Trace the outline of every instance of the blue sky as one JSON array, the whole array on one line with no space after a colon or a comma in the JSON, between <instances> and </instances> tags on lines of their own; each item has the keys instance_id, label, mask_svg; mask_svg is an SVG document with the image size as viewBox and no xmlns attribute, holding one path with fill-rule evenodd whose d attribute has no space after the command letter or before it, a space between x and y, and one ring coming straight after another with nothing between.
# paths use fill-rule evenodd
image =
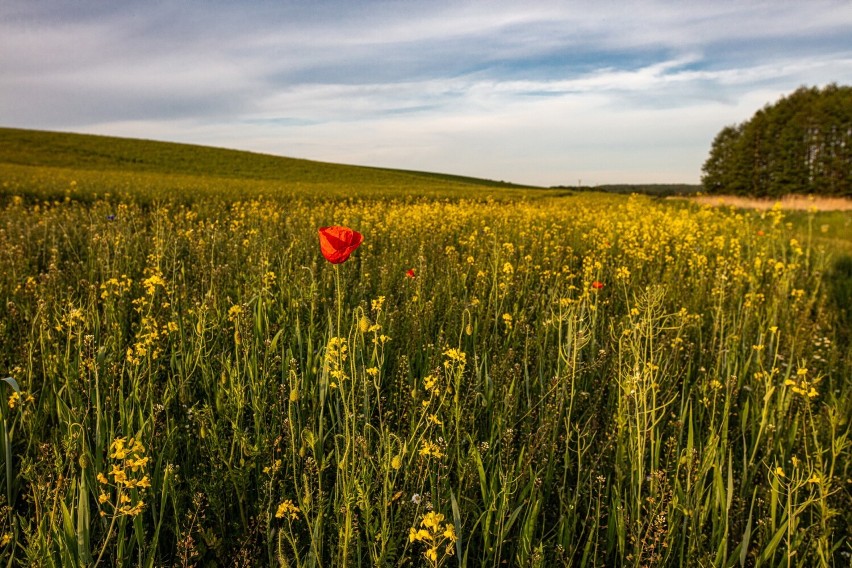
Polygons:
<instances>
[{"instance_id":1,"label":"blue sky","mask_svg":"<svg viewBox=\"0 0 852 568\"><path fill-rule=\"evenodd\" d=\"M748 119L757 109L802 86L852 83L852 1L643 1L621 2L369 0L223 2L219 1L5 0L0 5L0 125L188 142L336 162L453 173L539 185L627 183L697 183L713 137L723 126Z\"/></svg>"}]
</instances>

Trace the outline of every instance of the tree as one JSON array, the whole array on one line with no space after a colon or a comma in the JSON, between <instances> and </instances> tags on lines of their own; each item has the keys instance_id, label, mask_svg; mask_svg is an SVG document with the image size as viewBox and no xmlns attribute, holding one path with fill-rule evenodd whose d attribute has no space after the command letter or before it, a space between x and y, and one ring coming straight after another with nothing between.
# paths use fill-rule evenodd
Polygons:
<instances>
[{"instance_id":1,"label":"tree","mask_svg":"<svg viewBox=\"0 0 852 568\"><path fill-rule=\"evenodd\" d=\"M702 168L702 182L707 193L726 193L762 196L779 196L790 193L814 193L834 195L852 195L852 88L831 84L821 89L802 87L773 104L758 110L751 119L741 124L726 126L715 136L708 158Z\"/></svg>"}]
</instances>

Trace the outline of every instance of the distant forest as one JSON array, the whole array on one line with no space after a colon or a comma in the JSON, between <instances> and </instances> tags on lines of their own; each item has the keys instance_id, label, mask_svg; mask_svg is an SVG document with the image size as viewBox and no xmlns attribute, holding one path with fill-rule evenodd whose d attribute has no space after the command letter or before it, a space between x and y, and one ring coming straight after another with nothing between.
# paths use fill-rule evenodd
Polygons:
<instances>
[{"instance_id":1,"label":"distant forest","mask_svg":"<svg viewBox=\"0 0 852 568\"><path fill-rule=\"evenodd\" d=\"M695 194L703 190L701 185L685 184L606 184L608 185L584 186L571 186L565 185L551 186L551 189L565 189L578 192L593 191L622 194L630 194L637 193L660 197Z\"/></svg>"},{"instance_id":2,"label":"distant forest","mask_svg":"<svg viewBox=\"0 0 852 568\"><path fill-rule=\"evenodd\" d=\"M703 167L702 183L705 192L773 197L794 193L852 196L852 87L831 84L821 89L802 87L775 103L760 110L747 122L723 128L714 139L709 156Z\"/></svg>"}]
</instances>

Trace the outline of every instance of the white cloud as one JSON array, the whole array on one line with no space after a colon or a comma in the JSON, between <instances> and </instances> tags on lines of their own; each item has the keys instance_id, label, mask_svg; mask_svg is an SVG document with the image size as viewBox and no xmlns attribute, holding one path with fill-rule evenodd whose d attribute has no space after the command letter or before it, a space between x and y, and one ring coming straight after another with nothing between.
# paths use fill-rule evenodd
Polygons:
<instances>
[{"instance_id":1,"label":"white cloud","mask_svg":"<svg viewBox=\"0 0 852 568\"><path fill-rule=\"evenodd\" d=\"M0 8L0 125L63 129L194 142L351 163L441 171L540 184L670 181L696 182L711 139L722 126L746 119L758 108L803 84L823 84L852 76L852 47L847 37L852 21L852 2L806 2L598 2L404 1L228 4L204 3L152 3L132 10L113 3L78 2L72 11L65 3L10 1Z\"/></svg>"}]
</instances>

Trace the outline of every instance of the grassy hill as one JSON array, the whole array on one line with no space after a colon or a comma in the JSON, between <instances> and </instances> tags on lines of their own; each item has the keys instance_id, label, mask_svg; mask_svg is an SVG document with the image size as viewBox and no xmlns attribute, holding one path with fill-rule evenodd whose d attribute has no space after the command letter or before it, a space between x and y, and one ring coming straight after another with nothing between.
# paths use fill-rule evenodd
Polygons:
<instances>
[{"instance_id":1,"label":"grassy hill","mask_svg":"<svg viewBox=\"0 0 852 568\"><path fill-rule=\"evenodd\" d=\"M335 183L346 180L347 184L364 185L447 184L494 188L517 188L522 186L509 183L454 175L345 165L204 146L94 135L0 128L0 164L35 167L44 167L96 171L117 171L143 173L316 184Z\"/></svg>"}]
</instances>

